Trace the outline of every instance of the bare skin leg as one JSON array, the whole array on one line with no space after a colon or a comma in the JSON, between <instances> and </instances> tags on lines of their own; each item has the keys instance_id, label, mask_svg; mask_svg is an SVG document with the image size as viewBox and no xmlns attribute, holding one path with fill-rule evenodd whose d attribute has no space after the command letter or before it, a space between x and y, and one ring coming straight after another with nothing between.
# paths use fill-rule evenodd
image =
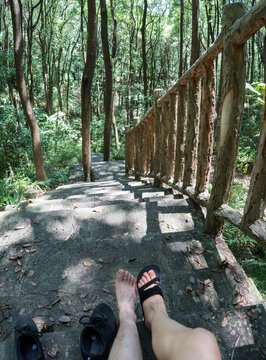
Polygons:
<instances>
[{"instance_id":1,"label":"bare skin leg","mask_svg":"<svg viewBox=\"0 0 266 360\"><path fill-rule=\"evenodd\" d=\"M184 326L169 318L165 306L163 298L159 295L155 295L143 301L143 309L145 317L145 323L147 328L151 330L152 334L152 344L154 352L158 360L222 360L216 339L213 334L206 330L201 328L192 329ZM149 273L144 273L138 285L139 288L157 276L152 269Z\"/></svg>"},{"instance_id":2,"label":"bare skin leg","mask_svg":"<svg viewBox=\"0 0 266 360\"><path fill-rule=\"evenodd\" d=\"M119 329L111 350L108 360L142 360L142 355L138 332L136 324L135 304L136 298L136 278L128 272L123 270L119 270L116 275L115 289L118 306L119 318L120 324Z\"/></svg>"}]
</instances>

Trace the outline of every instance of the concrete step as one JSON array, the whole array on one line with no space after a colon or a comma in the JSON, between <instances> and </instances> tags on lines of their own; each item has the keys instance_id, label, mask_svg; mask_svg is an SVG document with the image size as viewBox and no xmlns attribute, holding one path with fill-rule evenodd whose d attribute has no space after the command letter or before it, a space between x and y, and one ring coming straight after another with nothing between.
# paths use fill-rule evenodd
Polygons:
<instances>
[{"instance_id":1,"label":"concrete step","mask_svg":"<svg viewBox=\"0 0 266 360\"><path fill-rule=\"evenodd\" d=\"M197 314L191 313L187 315L177 314L173 311L168 315L185 326L194 327L202 327L213 332L216 336L223 359L227 359L232 358L232 353L234 350L234 360L242 360L246 359L253 360L263 359L261 351L266 342L265 329L266 315L265 306L259 305L255 307L238 308L230 311L222 309L211 313L204 312ZM76 360L81 359L80 346L80 336L82 329L81 325L77 328L72 328L62 324L62 330L43 334L41 341L45 355L46 357L54 346L59 349L56 359L61 360ZM137 325L140 338L143 356L144 360L157 360L152 350L150 332L146 329L143 321L139 319ZM16 349L13 336L11 336L0 345L0 358L4 360L12 360L16 358ZM40 328L40 319L34 318Z\"/></svg>"},{"instance_id":2,"label":"concrete step","mask_svg":"<svg viewBox=\"0 0 266 360\"><path fill-rule=\"evenodd\" d=\"M193 208L186 204L185 200L180 200L180 204L176 206L160 206L156 203L125 202L112 205L101 206L98 208L91 207L85 208L73 207L68 209L55 211L31 211L30 208L25 211L18 211L7 215L0 220L0 235L1 239L0 246L6 246L22 242L23 240L29 242L43 241L50 239L57 241L63 241L73 234L82 233L85 238L89 241L95 239L107 237L108 238L115 234L121 234L128 233L131 238L140 243L142 238L147 234L165 234L177 232L182 233L194 231L196 223L200 225L200 220L193 212Z\"/></svg>"}]
</instances>

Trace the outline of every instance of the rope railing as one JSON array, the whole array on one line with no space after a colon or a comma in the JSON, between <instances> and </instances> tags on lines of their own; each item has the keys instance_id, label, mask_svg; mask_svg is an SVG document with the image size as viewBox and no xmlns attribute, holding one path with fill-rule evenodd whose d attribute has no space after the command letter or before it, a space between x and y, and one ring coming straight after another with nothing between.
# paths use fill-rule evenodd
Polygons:
<instances>
[{"instance_id":1,"label":"rope railing","mask_svg":"<svg viewBox=\"0 0 266 360\"><path fill-rule=\"evenodd\" d=\"M245 63L246 59L245 42L266 24L266 4L263 0L258 3L246 14L243 3L234 3L226 5L224 9L222 31L213 44L191 67L164 95L162 89L154 89L154 106L146 113L141 122L135 119L134 128L126 130L126 172L134 173L136 179L147 176L154 178L154 186L158 187L165 183L191 198L196 202L208 208L205 224L205 231L216 235L222 232L224 220L229 221L266 247L266 227L263 218L266 196L266 107L263 117L257 154L253 170L248 194L245 206L242 212L235 211L228 206L235 170L240 132L245 91ZM216 84L215 59L223 51L222 65L223 75L220 122L220 132L215 164L211 194L208 191L214 140L214 124L216 116Z\"/></svg>"}]
</instances>

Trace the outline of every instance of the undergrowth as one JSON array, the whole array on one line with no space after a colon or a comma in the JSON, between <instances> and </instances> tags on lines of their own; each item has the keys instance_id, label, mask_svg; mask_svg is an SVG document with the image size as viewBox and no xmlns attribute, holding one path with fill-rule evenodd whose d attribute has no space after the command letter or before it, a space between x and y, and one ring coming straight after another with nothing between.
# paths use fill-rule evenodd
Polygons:
<instances>
[{"instance_id":1,"label":"undergrowth","mask_svg":"<svg viewBox=\"0 0 266 360\"><path fill-rule=\"evenodd\" d=\"M246 273L254 282L261 294L264 300L266 300L266 249L261 245L257 242L246 235L240 230L231 224L226 222L224 227L223 236L230 249L238 261L244 269ZM229 205L237 210L242 209L245 202L246 190L240 185L233 185L232 189L230 202Z\"/></svg>"}]
</instances>

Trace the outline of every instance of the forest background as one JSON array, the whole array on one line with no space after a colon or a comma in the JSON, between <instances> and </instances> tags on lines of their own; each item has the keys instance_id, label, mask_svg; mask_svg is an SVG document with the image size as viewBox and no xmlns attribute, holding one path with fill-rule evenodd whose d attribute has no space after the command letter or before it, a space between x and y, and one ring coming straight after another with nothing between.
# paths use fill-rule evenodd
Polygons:
<instances>
[{"instance_id":1,"label":"forest background","mask_svg":"<svg viewBox=\"0 0 266 360\"><path fill-rule=\"evenodd\" d=\"M199 54L203 54L221 31L222 7L229 1L223 0L87 0L52 0L21 0L20 5L23 42L22 55L27 92L39 127L43 161L46 176L36 182L36 169L34 164L30 126L21 103L15 66L13 30L10 4L15 1L0 0L0 188L0 211L8 204L18 204L24 199L29 199L40 191L68 182L69 172L73 165L82 162L82 85L88 44L95 49L95 69L91 87L91 152L103 152L106 159L124 159L125 125L132 126L134 117L142 117L152 104L154 88L167 90L189 67L191 62L192 44L192 24L198 23ZM265 94L265 28L247 42L246 96L237 166L238 178L233 187L230 206L238 209L243 206L249 177L256 152ZM227 223L224 236L248 273L252 275L265 297L266 291L266 273L265 252L258 244ZM219 112L221 55L216 64L217 74L217 115ZM112 127L112 136L106 135L106 120L108 116ZM87 38L89 27L94 24L97 30L94 37ZM243 0L248 11L257 1ZM196 4L198 8L197 16L191 9ZM94 2L96 15L93 20L92 15ZM220 128L218 116L216 131Z\"/></svg>"}]
</instances>

